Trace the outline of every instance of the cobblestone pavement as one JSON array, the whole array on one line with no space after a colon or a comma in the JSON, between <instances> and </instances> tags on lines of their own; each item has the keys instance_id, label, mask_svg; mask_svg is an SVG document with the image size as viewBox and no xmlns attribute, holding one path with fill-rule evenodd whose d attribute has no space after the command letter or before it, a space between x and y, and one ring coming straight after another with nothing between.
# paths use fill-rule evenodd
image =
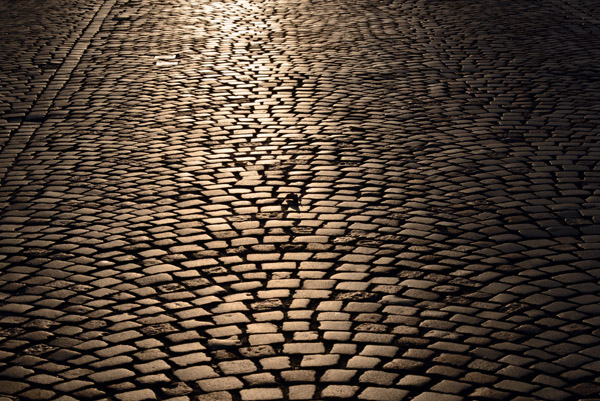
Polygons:
<instances>
[{"instance_id":1,"label":"cobblestone pavement","mask_svg":"<svg viewBox=\"0 0 600 401\"><path fill-rule=\"evenodd\" d=\"M0 400L242 401L265 400L600 400L600 40L597 1L452 0L249 0L110 0L102 2L0 0L2 75L0 179Z\"/></svg>"},{"instance_id":2,"label":"cobblestone pavement","mask_svg":"<svg viewBox=\"0 0 600 401\"><path fill-rule=\"evenodd\" d=\"M57 71L64 63L69 52L81 35L80 29L89 23L95 12L93 5L73 0L59 2L53 1L40 2L34 0L0 1L0 26L0 105L0 150L5 146L8 139L19 127L25 118L36 119L27 115L36 101L39 107L53 99L39 96L52 78L57 76ZM71 11L65 13L65 8Z\"/></svg>"}]
</instances>

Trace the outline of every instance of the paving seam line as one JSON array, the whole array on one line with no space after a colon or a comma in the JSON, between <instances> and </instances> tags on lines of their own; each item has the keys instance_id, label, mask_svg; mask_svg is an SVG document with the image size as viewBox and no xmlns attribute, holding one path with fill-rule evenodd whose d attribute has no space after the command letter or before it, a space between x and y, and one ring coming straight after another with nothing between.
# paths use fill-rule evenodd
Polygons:
<instances>
[{"instance_id":1,"label":"paving seam line","mask_svg":"<svg viewBox=\"0 0 600 401\"><path fill-rule=\"evenodd\" d=\"M8 172L13 166L18 156L26 147L37 129L46 117L52 106L55 99L64 86L79 63L83 55L91 43L92 38L99 32L101 26L118 0L108 0L100 7L89 21L79 37L75 41L68 54L59 68L49 80L21 124L0 151L0 184L3 182ZM5 200L0 201L0 209L2 207Z\"/></svg>"},{"instance_id":2,"label":"paving seam line","mask_svg":"<svg viewBox=\"0 0 600 401\"><path fill-rule=\"evenodd\" d=\"M581 29L586 30L596 31L600 31L600 19L596 18L592 15L586 13L585 11L573 6L569 0L547 0L552 4L563 9L566 13L574 17L578 18L582 20Z\"/></svg>"}]
</instances>

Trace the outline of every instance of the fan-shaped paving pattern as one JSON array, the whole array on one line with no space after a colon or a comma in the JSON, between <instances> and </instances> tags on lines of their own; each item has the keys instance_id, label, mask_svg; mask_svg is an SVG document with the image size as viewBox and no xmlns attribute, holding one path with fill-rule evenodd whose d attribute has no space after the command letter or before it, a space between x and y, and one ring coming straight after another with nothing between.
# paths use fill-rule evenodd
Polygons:
<instances>
[{"instance_id":1,"label":"fan-shaped paving pattern","mask_svg":"<svg viewBox=\"0 0 600 401\"><path fill-rule=\"evenodd\" d=\"M339 4L326 1L117 1L84 51L56 94L45 120L24 122L14 138L27 142L8 167L0 190L3 204L0 234L0 391L10 400L274 400L351 399L391 401L441 399L552 400L593 399L600 389L599 371L598 128L594 64L600 48L594 28L573 28L583 18L572 9L506 0L484 5L468 1L357 1Z\"/></svg>"}]
</instances>

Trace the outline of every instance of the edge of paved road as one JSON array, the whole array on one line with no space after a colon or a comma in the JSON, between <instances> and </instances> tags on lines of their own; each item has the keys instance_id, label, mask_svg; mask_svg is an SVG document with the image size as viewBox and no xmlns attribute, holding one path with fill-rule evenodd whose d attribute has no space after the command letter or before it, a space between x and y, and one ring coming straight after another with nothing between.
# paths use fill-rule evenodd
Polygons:
<instances>
[{"instance_id":1,"label":"edge of paved road","mask_svg":"<svg viewBox=\"0 0 600 401\"><path fill-rule=\"evenodd\" d=\"M562 9L569 14L581 20L581 25L577 28L584 30L590 30L596 32L600 32L600 19L593 16L585 12L590 10L587 10L581 5L575 5L573 0L549 0L550 3Z\"/></svg>"},{"instance_id":2,"label":"edge of paved road","mask_svg":"<svg viewBox=\"0 0 600 401\"><path fill-rule=\"evenodd\" d=\"M32 136L47 116L51 109L55 98L67 82L90 44L92 39L99 31L107 16L115 5L118 0L106 0L84 23L84 28L71 44L66 57L56 72L51 77L20 125L8 139L4 147L0 151L0 185L4 180L6 175L15 162L17 157L26 147ZM7 201L0 199L0 205Z\"/></svg>"}]
</instances>

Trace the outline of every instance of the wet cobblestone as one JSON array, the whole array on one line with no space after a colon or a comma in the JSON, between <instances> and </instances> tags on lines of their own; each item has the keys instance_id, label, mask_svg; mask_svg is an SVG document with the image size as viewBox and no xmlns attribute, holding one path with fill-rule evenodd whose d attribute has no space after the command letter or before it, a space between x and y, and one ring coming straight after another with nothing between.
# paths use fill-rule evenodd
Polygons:
<instances>
[{"instance_id":1,"label":"wet cobblestone","mask_svg":"<svg viewBox=\"0 0 600 401\"><path fill-rule=\"evenodd\" d=\"M0 216L0 398L8 400L365 400L594 400L600 398L600 296L600 190L598 5L587 0L515 1L358 0L353 2L264 0L248 2L114 0L87 4L52 1L43 4L0 2L3 56L0 113L1 159Z\"/></svg>"}]
</instances>

